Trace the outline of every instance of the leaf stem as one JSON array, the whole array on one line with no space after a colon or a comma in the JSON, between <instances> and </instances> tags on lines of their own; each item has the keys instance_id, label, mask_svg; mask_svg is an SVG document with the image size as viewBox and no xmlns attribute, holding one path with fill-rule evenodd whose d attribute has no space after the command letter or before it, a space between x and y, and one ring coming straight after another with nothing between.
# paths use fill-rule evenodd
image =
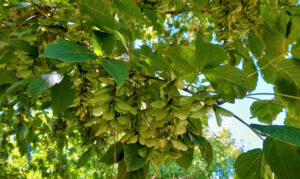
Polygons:
<instances>
[{"instance_id":1,"label":"leaf stem","mask_svg":"<svg viewBox=\"0 0 300 179\"><path fill-rule=\"evenodd\" d=\"M263 66L263 67L256 71L248 75L247 78L250 78L254 75L258 73L258 72L263 70L268 67L274 62L277 60L281 59L284 54L280 55L278 57L274 58L267 64Z\"/></svg>"},{"instance_id":2,"label":"leaf stem","mask_svg":"<svg viewBox=\"0 0 300 179\"><path fill-rule=\"evenodd\" d=\"M234 115L232 116L235 118L245 125L249 128L262 140L265 140L260 136L264 136L262 134L252 128L251 127L250 125L240 118L238 116Z\"/></svg>"}]
</instances>

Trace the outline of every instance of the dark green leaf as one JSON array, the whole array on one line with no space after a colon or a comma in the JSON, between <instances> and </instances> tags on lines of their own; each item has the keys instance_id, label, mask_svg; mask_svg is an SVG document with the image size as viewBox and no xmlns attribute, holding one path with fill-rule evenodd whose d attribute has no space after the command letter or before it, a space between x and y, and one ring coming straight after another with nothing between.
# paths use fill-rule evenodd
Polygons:
<instances>
[{"instance_id":1,"label":"dark green leaf","mask_svg":"<svg viewBox=\"0 0 300 179\"><path fill-rule=\"evenodd\" d=\"M207 166L208 168L211 164L213 160L213 149L211 145L207 139L202 136L196 136L191 134L189 135L191 139L191 140L194 144L198 145L199 148L201 152L202 156L205 160L207 162Z\"/></svg>"},{"instance_id":2,"label":"dark green leaf","mask_svg":"<svg viewBox=\"0 0 300 179\"><path fill-rule=\"evenodd\" d=\"M94 37L96 41L101 47L104 52L107 56L111 54L113 49L115 45L116 39L116 35L113 33L108 33L97 31L93 31Z\"/></svg>"},{"instance_id":3,"label":"dark green leaf","mask_svg":"<svg viewBox=\"0 0 300 179\"><path fill-rule=\"evenodd\" d=\"M91 158L93 153L93 149L91 148L88 149L88 150L81 155L79 159L77 164L77 168L79 168L85 166L88 162L90 158Z\"/></svg>"},{"instance_id":4,"label":"dark green leaf","mask_svg":"<svg viewBox=\"0 0 300 179\"><path fill-rule=\"evenodd\" d=\"M105 59L103 58L101 59L104 70L113 77L118 85L119 86L123 85L125 81L128 77L128 68L129 68L126 62L125 61L110 59Z\"/></svg>"},{"instance_id":5,"label":"dark green leaf","mask_svg":"<svg viewBox=\"0 0 300 179\"><path fill-rule=\"evenodd\" d=\"M244 72L230 65L222 65L224 66L219 66L214 68L203 71L204 74L207 79L218 94L224 99L229 102L234 102L236 97L237 98L243 98L246 94L249 89L248 81L246 76Z\"/></svg>"},{"instance_id":6,"label":"dark green leaf","mask_svg":"<svg viewBox=\"0 0 300 179\"><path fill-rule=\"evenodd\" d=\"M0 69L0 86L4 84L14 84L17 80L16 74L13 72L2 69Z\"/></svg>"},{"instance_id":7,"label":"dark green leaf","mask_svg":"<svg viewBox=\"0 0 300 179\"><path fill-rule=\"evenodd\" d=\"M14 53L15 49L13 48L8 48L8 49L4 51L0 57L0 64L5 64L16 58L16 54L15 56Z\"/></svg>"},{"instance_id":8,"label":"dark green leaf","mask_svg":"<svg viewBox=\"0 0 300 179\"><path fill-rule=\"evenodd\" d=\"M124 146L124 159L127 169L127 171L134 171L140 169L144 167L146 163L146 159L143 158L139 156L138 151L139 149L143 147L143 146L138 143L134 143L136 144L123 144Z\"/></svg>"},{"instance_id":9,"label":"dark green leaf","mask_svg":"<svg viewBox=\"0 0 300 179\"><path fill-rule=\"evenodd\" d=\"M103 28L108 27L106 28L114 29L117 27L117 23L111 13L111 8L109 4L108 0L100 0L102 1L96 0L81 0L80 6L81 10L91 18L93 24L94 24L99 28Z\"/></svg>"},{"instance_id":10,"label":"dark green leaf","mask_svg":"<svg viewBox=\"0 0 300 179\"><path fill-rule=\"evenodd\" d=\"M190 148L186 151L181 152L182 154L182 156L180 158L176 160L176 162L179 166L184 168L187 169L191 166L193 160L194 148Z\"/></svg>"},{"instance_id":11,"label":"dark green leaf","mask_svg":"<svg viewBox=\"0 0 300 179\"><path fill-rule=\"evenodd\" d=\"M59 114L65 111L68 107L70 105L73 103L75 96L75 90L76 89L72 88L73 83L71 81L69 76L65 75L63 79L60 83L53 86L50 90L51 92L52 106L54 114Z\"/></svg>"},{"instance_id":12,"label":"dark green leaf","mask_svg":"<svg viewBox=\"0 0 300 179\"><path fill-rule=\"evenodd\" d=\"M128 15L136 18L142 20L144 19L144 17L140 10L140 9L136 4L134 0L113 0L113 3L116 8L121 12L126 15Z\"/></svg>"},{"instance_id":13,"label":"dark green leaf","mask_svg":"<svg viewBox=\"0 0 300 179\"><path fill-rule=\"evenodd\" d=\"M279 179L296 179L300 178L299 165L300 167L300 148L293 145L288 144L272 138L268 138L264 141L263 148L265 158L271 169Z\"/></svg>"},{"instance_id":14,"label":"dark green leaf","mask_svg":"<svg viewBox=\"0 0 300 179\"><path fill-rule=\"evenodd\" d=\"M104 163L108 165L111 165L115 163L116 162L117 163L123 159L124 155L124 151L123 144L119 142L118 143L111 145L108 150L101 159L100 162ZM116 157L116 161L115 162L115 157Z\"/></svg>"},{"instance_id":15,"label":"dark green leaf","mask_svg":"<svg viewBox=\"0 0 300 179\"><path fill-rule=\"evenodd\" d=\"M32 7L32 4L28 2L15 2L17 3L13 3L6 7L7 9L12 8L18 8L16 9L21 8L27 8Z\"/></svg>"},{"instance_id":16,"label":"dark green leaf","mask_svg":"<svg viewBox=\"0 0 300 179\"><path fill-rule=\"evenodd\" d=\"M51 58L56 59L67 62L83 62L87 60L92 60L97 58L97 55L96 55L88 49L85 47L73 42L65 40L58 40L54 43L50 44L47 45L44 53L40 55L40 57L45 58Z\"/></svg>"},{"instance_id":17,"label":"dark green leaf","mask_svg":"<svg viewBox=\"0 0 300 179\"><path fill-rule=\"evenodd\" d=\"M149 164L148 164L143 167L139 169L134 171L129 171L128 173L124 160L122 160L119 164L118 168L118 172L117 179L145 179L147 178L147 174L149 169Z\"/></svg>"},{"instance_id":18,"label":"dark green leaf","mask_svg":"<svg viewBox=\"0 0 300 179\"><path fill-rule=\"evenodd\" d=\"M264 172L265 174L264 167L265 167L264 164L263 153L262 149L254 149L242 154L237 158L237 159L234 165L235 171L239 178L244 179L260 179L264 178Z\"/></svg>"},{"instance_id":19,"label":"dark green leaf","mask_svg":"<svg viewBox=\"0 0 300 179\"><path fill-rule=\"evenodd\" d=\"M41 75L41 77L38 77L32 80L28 86L28 90L31 96L34 98L38 97L41 94L49 88L53 86L58 83L60 83L63 78L64 77L56 72L51 72L53 73L45 74Z\"/></svg>"},{"instance_id":20,"label":"dark green leaf","mask_svg":"<svg viewBox=\"0 0 300 179\"><path fill-rule=\"evenodd\" d=\"M257 117L260 122L268 124L272 124L272 122L276 119L277 115L281 112L284 107L282 105L281 106L279 101L267 100L263 100L265 101L257 101L252 104L251 108L251 112L253 117Z\"/></svg>"},{"instance_id":21,"label":"dark green leaf","mask_svg":"<svg viewBox=\"0 0 300 179\"><path fill-rule=\"evenodd\" d=\"M205 43L201 37L199 36L198 35L195 43L196 51L196 56L197 60L196 61L196 65L201 69L202 67L206 68L210 68L215 67L223 63L227 58L226 54L225 53L222 48L218 45L209 43Z\"/></svg>"},{"instance_id":22,"label":"dark green leaf","mask_svg":"<svg viewBox=\"0 0 300 179\"><path fill-rule=\"evenodd\" d=\"M34 46L30 45L27 41L18 39L13 39L15 40L10 40L9 42L10 46L16 48L17 50L21 50L29 54L34 56L38 56L38 50L36 46Z\"/></svg>"},{"instance_id":23,"label":"dark green leaf","mask_svg":"<svg viewBox=\"0 0 300 179\"><path fill-rule=\"evenodd\" d=\"M300 133L300 129L295 128L293 127L281 125L271 125L273 126L265 125L251 124L250 126L255 129L260 131L262 134L269 135L272 137L282 141L285 142L291 143L291 145L295 145L299 147L300 147L300 137L299 139Z\"/></svg>"}]
</instances>

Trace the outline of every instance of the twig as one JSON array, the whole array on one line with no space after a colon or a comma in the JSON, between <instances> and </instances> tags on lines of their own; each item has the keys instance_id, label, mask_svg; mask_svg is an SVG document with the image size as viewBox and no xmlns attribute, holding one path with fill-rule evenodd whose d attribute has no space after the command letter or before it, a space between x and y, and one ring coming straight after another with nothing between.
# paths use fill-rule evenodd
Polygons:
<instances>
[{"instance_id":1,"label":"twig","mask_svg":"<svg viewBox=\"0 0 300 179\"><path fill-rule=\"evenodd\" d=\"M272 93L252 93L245 96L261 95L273 95L274 96L276 94Z\"/></svg>"},{"instance_id":2,"label":"twig","mask_svg":"<svg viewBox=\"0 0 300 179\"><path fill-rule=\"evenodd\" d=\"M262 134L252 128L251 127L251 126L244 121L242 119L235 115L232 116L235 118L245 125L249 128L262 140L265 140L260 136L264 136Z\"/></svg>"},{"instance_id":3,"label":"twig","mask_svg":"<svg viewBox=\"0 0 300 179\"><path fill-rule=\"evenodd\" d=\"M245 98L253 99L256 100L261 101L261 99L253 97L247 96Z\"/></svg>"}]
</instances>

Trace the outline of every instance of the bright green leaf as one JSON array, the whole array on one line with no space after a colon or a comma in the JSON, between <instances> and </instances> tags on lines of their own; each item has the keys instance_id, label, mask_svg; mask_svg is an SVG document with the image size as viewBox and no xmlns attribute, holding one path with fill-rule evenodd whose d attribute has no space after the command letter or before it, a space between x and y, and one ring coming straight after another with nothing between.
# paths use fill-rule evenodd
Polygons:
<instances>
[{"instance_id":1,"label":"bright green leaf","mask_svg":"<svg viewBox=\"0 0 300 179\"><path fill-rule=\"evenodd\" d=\"M249 46L251 50L251 51L255 57L260 57L263 53L264 49L265 51L265 46L264 42L259 36L259 35L254 32L251 32L248 37Z\"/></svg>"},{"instance_id":2,"label":"bright green leaf","mask_svg":"<svg viewBox=\"0 0 300 179\"><path fill-rule=\"evenodd\" d=\"M199 36L198 35L195 43L196 51L196 56L197 60L196 61L196 65L201 69L202 67L206 68L210 68L215 67L223 63L227 58L227 57L223 49L218 45L209 43L205 43L201 37Z\"/></svg>"},{"instance_id":3,"label":"bright green leaf","mask_svg":"<svg viewBox=\"0 0 300 179\"><path fill-rule=\"evenodd\" d=\"M272 124L272 122L276 119L277 115L281 112L284 107L282 105L281 106L279 101L267 100L263 100L265 101L257 101L252 104L251 109L251 113L253 117L257 117L260 122L268 124Z\"/></svg>"}]
</instances>

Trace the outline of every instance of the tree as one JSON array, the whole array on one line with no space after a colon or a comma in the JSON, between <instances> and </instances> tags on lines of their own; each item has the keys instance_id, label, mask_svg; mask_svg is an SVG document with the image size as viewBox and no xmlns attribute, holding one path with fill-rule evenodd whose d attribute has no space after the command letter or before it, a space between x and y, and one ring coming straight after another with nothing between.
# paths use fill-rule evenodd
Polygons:
<instances>
[{"instance_id":1,"label":"tree","mask_svg":"<svg viewBox=\"0 0 300 179\"><path fill-rule=\"evenodd\" d=\"M300 77L299 28L300 20L299 7L296 0L218 0L214 1L202 0L86 0L66 1L34 0L26 2L1 0L0 15L1 20L0 41L1 55L0 59L1 119L1 152L0 175L15 177L18 171L10 171L5 167L10 159L8 156L17 148L21 155L27 155L29 164L32 155L42 152L50 162L41 160L35 165L30 165L33 170L38 168L43 171L43 176L51 176L53 170L62 177L71 177L68 171L75 170L69 164L76 163L78 169L93 160L108 164L118 163L118 178L141 178L146 175L150 164L155 166L170 160L177 161L183 168L189 168L196 145L200 150L209 167L213 159L211 143L202 135L202 125L213 112L219 125L222 121L221 116L229 116L244 123L265 141L263 149L256 149L240 155L235 164L236 174L241 178L270 178L274 175L279 178L300 178L298 167L300 163L299 147L300 123ZM266 82L274 85L274 100L259 100L253 103L251 110L253 115L267 125L253 124L249 125L236 115L221 107L224 103L257 95L252 92L257 86L257 79L260 74ZM284 125L277 126L271 124L284 108L288 113Z\"/></svg>"}]
</instances>

